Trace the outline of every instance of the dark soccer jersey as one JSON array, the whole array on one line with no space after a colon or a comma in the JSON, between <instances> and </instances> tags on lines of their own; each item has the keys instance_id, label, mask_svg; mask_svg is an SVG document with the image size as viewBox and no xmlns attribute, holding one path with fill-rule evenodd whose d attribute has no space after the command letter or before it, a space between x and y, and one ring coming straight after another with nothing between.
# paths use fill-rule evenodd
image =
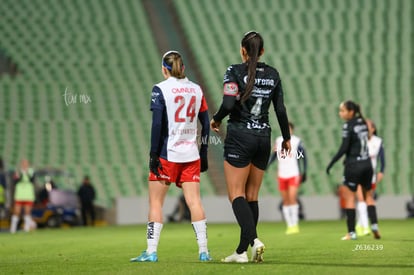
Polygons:
<instances>
[{"instance_id":1,"label":"dark soccer jersey","mask_svg":"<svg viewBox=\"0 0 414 275\"><path fill-rule=\"evenodd\" d=\"M357 160L365 160L369 158L368 148L367 144L368 140L368 129L366 124L362 118L353 118L343 125L342 138L343 136L343 142L348 145L348 149L346 152L346 161L349 162Z\"/></svg>"},{"instance_id":2,"label":"dark soccer jersey","mask_svg":"<svg viewBox=\"0 0 414 275\"><path fill-rule=\"evenodd\" d=\"M366 124L362 118L357 117L350 120L343 125L342 138L342 143L340 148L327 167L330 167L345 154L346 155L345 164L369 159L368 146L367 147L368 137L368 129Z\"/></svg>"},{"instance_id":3,"label":"dark soccer jersey","mask_svg":"<svg viewBox=\"0 0 414 275\"><path fill-rule=\"evenodd\" d=\"M268 128L270 133L269 116L269 107L272 101L273 101L276 110L278 103L284 106L283 99L283 92L280 77L278 71L274 68L269 66L264 63L257 63L255 83L251 96L242 104L238 99L230 114L229 123L241 123L248 129L255 129L259 130ZM248 72L246 63L232 65L228 68L224 76L224 84L229 83L237 83L240 97L241 97L245 91Z\"/></svg>"}]
</instances>

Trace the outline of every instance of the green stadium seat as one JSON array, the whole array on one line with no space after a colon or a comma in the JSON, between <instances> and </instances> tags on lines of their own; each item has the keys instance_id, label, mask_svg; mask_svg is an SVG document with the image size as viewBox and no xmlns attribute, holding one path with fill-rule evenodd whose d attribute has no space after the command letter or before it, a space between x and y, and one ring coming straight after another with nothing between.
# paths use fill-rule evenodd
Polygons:
<instances>
[{"instance_id":1,"label":"green stadium seat","mask_svg":"<svg viewBox=\"0 0 414 275\"><path fill-rule=\"evenodd\" d=\"M387 140L395 140L389 133L396 133L397 121L404 120L404 125L412 125L408 109L412 108L412 95L406 93L410 86L408 78L397 78L409 70L409 63L402 50L403 34L407 38L412 27L408 11L410 6L409 1L381 2L376 8L368 3L340 1L271 1L264 5L254 5L256 17L241 13L233 16L232 10L224 8L240 5L234 1L212 1L208 3L193 1L178 0L173 2L178 11L187 36L200 64L211 64L211 66L200 66L209 88L213 91L215 75L222 75L222 62L216 62L210 53L220 53L220 60L233 60L228 56L236 49L231 46L234 34L240 32L235 41L239 40L244 29L258 28L268 39L265 46L267 53L264 58L269 59L268 54L279 56L270 58L275 63L283 64L278 66L286 92L285 99L291 120L301 122L302 127L317 129L304 131L303 138L309 146L309 154L316 160L310 171L310 182L315 185L311 193L324 194L332 191L326 177L320 176L331 156L330 152L336 150L339 145L339 139L341 122L337 116L337 106L342 100L351 99L360 101L366 116L376 117ZM400 173L391 172L390 178L408 178L407 174L413 174L409 168L399 169L391 164L389 169ZM410 135L406 134L388 147L391 152L396 152L403 142L409 143ZM385 188L386 193L406 192L405 188ZM274 16L269 12L273 5L284 12ZM211 95L218 106L221 99L219 94L213 92ZM250 1L241 1L248 11L252 4ZM400 20L389 20L398 11ZM404 167L409 160L405 159L397 164ZM390 161L395 163L395 155L389 154ZM222 46L222 41L228 42L228 46ZM391 111L398 107L401 113ZM209 43L215 40L217 45ZM405 95L402 101L399 95ZM391 112L398 114L390 116ZM221 10L227 11L224 15Z\"/></svg>"},{"instance_id":2,"label":"green stadium seat","mask_svg":"<svg viewBox=\"0 0 414 275\"><path fill-rule=\"evenodd\" d=\"M0 26L1 46L15 61L21 73L14 77L0 75L0 127L0 143L8 163L16 163L24 154L34 159L39 166L57 165L70 168L80 175L87 171L95 178L102 172L106 179L98 186L98 201L104 205L110 205L112 199L119 195L144 195L147 191L147 163L151 117L149 109L150 96L152 85L163 79L160 73L160 55L142 2L130 0L117 2L95 0L87 1L23 1L3 0L0 12ZM178 0L171 2L177 10L189 45L205 81L204 91L214 104L210 108L214 113L221 101L222 76L227 66L240 61L238 49L242 32L252 29L258 29L266 38L264 62L276 65L282 77L290 119L300 125L298 129L307 146L311 161L306 194L326 194L331 192L329 179L323 175L324 167L339 144L341 122L337 116L337 107L340 101L351 98L360 101L366 116L374 119L384 136L389 164L381 193L391 194L412 192L409 182L414 173L409 166L413 159L398 156L399 148L411 141L413 98L410 92L411 64L407 44L413 28L410 12L413 4L409 1L383 1L376 4L361 2L319 0L315 1L266 1L266 5L257 5L250 1L197 1ZM66 105L62 96L67 86L77 93L88 93L94 101L88 105L80 104ZM264 178L264 191L273 195L278 193L274 187L274 176L269 173ZM202 194L214 193L209 177L203 176ZM396 139L392 134L400 131L402 125L409 125ZM246 11L235 11L233 7L244 5ZM273 134L280 135L278 127L273 127ZM171 195L178 194L176 188L171 188ZM256 17L246 12L254 9ZM275 16L274 10L284 10Z\"/></svg>"}]
</instances>

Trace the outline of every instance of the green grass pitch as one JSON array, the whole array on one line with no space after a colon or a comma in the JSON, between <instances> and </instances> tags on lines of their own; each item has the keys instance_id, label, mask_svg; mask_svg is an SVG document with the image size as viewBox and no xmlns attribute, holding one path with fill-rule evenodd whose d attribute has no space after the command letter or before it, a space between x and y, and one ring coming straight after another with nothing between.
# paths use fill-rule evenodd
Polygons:
<instances>
[{"instance_id":1,"label":"green grass pitch","mask_svg":"<svg viewBox=\"0 0 414 275\"><path fill-rule=\"evenodd\" d=\"M284 235L285 226L283 222L271 223L259 223L258 230L259 236L266 246L263 263L231 264L220 263L220 259L232 253L235 249L239 235L239 228L237 224L208 224L208 232L209 248L214 261L205 263L198 262L198 250L193 230L190 224L164 224L158 251L159 262L155 263L130 263L129 259L137 255L146 248L145 225L84 228L42 229L28 233L19 232L13 235L7 232L0 233L0 274L213 274L348 274L414 274L414 219L410 220L380 220L382 239L374 240L372 236L362 237L355 241L339 241L346 231L345 221L305 221L301 223L301 234L289 236Z\"/></svg>"}]
</instances>

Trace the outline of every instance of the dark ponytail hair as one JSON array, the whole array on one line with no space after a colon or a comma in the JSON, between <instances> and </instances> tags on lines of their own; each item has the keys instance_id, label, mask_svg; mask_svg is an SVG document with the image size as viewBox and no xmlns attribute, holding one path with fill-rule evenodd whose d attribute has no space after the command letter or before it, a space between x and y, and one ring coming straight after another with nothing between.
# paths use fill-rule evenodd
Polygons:
<instances>
[{"instance_id":1,"label":"dark ponytail hair","mask_svg":"<svg viewBox=\"0 0 414 275\"><path fill-rule=\"evenodd\" d=\"M354 111L354 117L359 117L363 119L365 122L365 120L362 114L361 110L360 105L350 100L346 100L348 101L344 101L343 104L348 111Z\"/></svg>"},{"instance_id":2,"label":"dark ponytail hair","mask_svg":"<svg viewBox=\"0 0 414 275\"><path fill-rule=\"evenodd\" d=\"M163 56L162 61L162 65L170 71L171 76L181 79L185 78L183 60L180 53L176 51L167 51Z\"/></svg>"},{"instance_id":3,"label":"dark ponytail hair","mask_svg":"<svg viewBox=\"0 0 414 275\"><path fill-rule=\"evenodd\" d=\"M241 42L241 46L246 49L249 58L247 62L248 68L248 73L246 87L244 92L241 98L241 102L244 102L248 98L249 98L252 92L255 83L256 69L259 58L262 51L264 42L262 37L259 33L254 31L249 31L251 32L246 33L243 38Z\"/></svg>"},{"instance_id":4,"label":"dark ponytail hair","mask_svg":"<svg viewBox=\"0 0 414 275\"><path fill-rule=\"evenodd\" d=\"M369 122L374 130L373 133L373 135L377 135L377 128L374 122L370 119L366 119L366 123L368 123Z\"/></svg>"},{"instance_id":5,"label":"dark ponytail hair","mask_svg":"<svg viewBox=\"0 0 414 275\"><path fill-rule=\"evenodd\" d=\"M372 128L373 126L374 130L373 134L376 135L377 135L377 128L374 122L371 120Z\"/></svg>"}]
</instances>

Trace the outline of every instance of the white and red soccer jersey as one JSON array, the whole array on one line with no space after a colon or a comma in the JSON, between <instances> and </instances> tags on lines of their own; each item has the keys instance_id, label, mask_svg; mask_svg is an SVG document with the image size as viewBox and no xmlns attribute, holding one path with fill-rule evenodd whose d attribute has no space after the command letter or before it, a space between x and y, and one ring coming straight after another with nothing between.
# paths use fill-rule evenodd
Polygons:
<instances>
[{"instance_id":1,"label":"white and red soccer jersey","mask_svg":"<svg viewBox=\"0 0 414 275\"><path fill-rule=\"evenodd\" d=\"M299 176L300 172L298 159L304 156L300 150L300 146L301 142L300 138L294 135L292 135L290 140L291 144L291 150L287 156L282 151L282 145L283 137L281 136L277 138L275 143L277 152L278 170L278 178L289 178Z\"/></svg>"},{"instance_id":2,"label":"white and red soccer jersey","mask_svg":"<svg viewBox=\"0 0 414 275\"><path fill-rule=\"evenodd\" d=\"M368 145L368 150L372 165L374 172L372 182L376 182L376 171L378 155L379 155L382 145L382 140L380 137L373 135L369 140L368 138L367 147Z\"/></svg>"},{"instance_id":3,"label":"white and red soccer jersey","mask_svg":"<svg viewBox=\"0 0 414 275\"><path fill-rule=\"evenodd\" d=\"M198 113L207 110L207 105L201 87L187 78L182 79L178 79L174 77L170 77L156 85L160 88L165 104L167 114L168 124L167 157L168 161L180 163L190 162L199 159L199 154L197 140L197 129Z\"/></svg>"}]
</instances>

